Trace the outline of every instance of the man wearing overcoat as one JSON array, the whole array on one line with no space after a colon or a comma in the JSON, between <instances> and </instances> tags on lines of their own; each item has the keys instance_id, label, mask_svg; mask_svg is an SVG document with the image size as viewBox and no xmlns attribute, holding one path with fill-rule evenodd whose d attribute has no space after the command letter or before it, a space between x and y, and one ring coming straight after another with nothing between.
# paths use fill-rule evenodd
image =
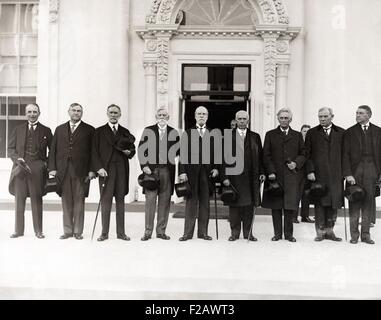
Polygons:
<instances>
[{"instance_id":1,"label":"man wearing overcoat","mask_svg":"<svg viewBox=\"0 0 381 320\"><path fill-rule=\"evenodd\" d=\"M359 202L349 202L350 228L351 238L350 242L355 245L361 235L361 241L370 244L376 243L370 238L370 223L375 220L375 186L381 179L381 128L370 122L372 111L370 107L366 105L358 106L356 113L356 124L345 131L344 135L343 156L343 174L347 183L352 185L357 184L361 186L365 191L366 195L364 200ZM360 211L361 213L361 234L359 231L359 225Z\"/></svg>"},{"instance_id":2,"label":"man wearing overcoat","mask_svg":"<svg viewBox=\"0 0 381 320\"><path fill-rule=\"evenodd\" d=\"M185 131L181 138L180 158L179 169L179 178L180 182L190 181L189 182L191 188L192 196L186 199L185 216L184 232L183 236L179 238L179 241L186 241L193 238L194 228L198 216L198 228L197 237L206 240L213 240L208 234L208 228L210 209L209 200L211 189L209 178L214 178L218 176L218 172L217 165L214 164L214 141L211 137L209 128L206 125L208 117L208 111L205 107L201 106L195 110L195 115L196 125ZM208 148L203 148L204 142L207 146L209 138L210 144Z\"/></svg>"},{"instance_id":3,"label":"man wearing overcoat","mask_svg":"<svg viewBox=\"0 0 381 320\"><path fill-rule=\"evenodd\" d=\"M91 167L91 150L93 134L95 129L90 125L82 121L83 112L83 108L79 103L74 103L70 105L68 112L70 119L69 121L57 127L54 134L51 149L49 156L49 174L56 177L59 187L58 193L61 197L62 201L63 215L63 224L64 234L59 238L63 240L74 236L78 241L83 239L85 199L88 196L90 180L96 177Z\"/></svg>"},{"instance_id":4,"label":"man wearing overcoat","mask_svg":"<svg viewBox=\"0 0 381 320\"><path fill-rule=\"evenodd\" d=\"M17 238L24 235L24 217L26 198L29 196L31 200L31 204L34 232L37 238L41 239L44 238L43 231L43 202L42 198L45 193L44 188L47 176L47 150L50 146L52 139L52 134L50 129L39 122L38 119L40 115L40 107L36 104L28 104L25 109L27 121L15 128L9 140L8 153L13 162L13 166L9 186L9 192L15 196L15 231L10 238ZM30 174L21 168L26 166L30 168Z\"/></svg>"},{"instance_id":5,"label":"man wearing overcoat","mask_svg":"<svg viewBox=\"0 0 381 320\"><path fill-rule=\"evenodd\" d=\"M278 111L277 116L280 125L277 128L266 133L264 145L264 165L268 179L265 183L265 188L262 207L272 209L272 214L274 230L274 236L271 241L279 241L282 237L282 214L284 214L284 233L285 239L291 242L296 242L293 232L293 218L295 210L297 210L300 197L300 182L302 178L305 159L304 143L301 133L292 129L289 125L292 120L292 111L287 108L283 108ZM282 186L284 191L282 195L275 195L267 190L270 182L275 180Z\"/></svg>"},{"instance_id":6,"label":"man wearing overcoat","mask_svg":"<svg viewBox=\"0 0 381 320\"><path fill-rule=\"evenodd\" d=\"M99 181L101 197L102 232L97 241L104 241L108 239L110 220L110 216L113 198L115 197L116 207L116 228L117 238L128 242L131 239L125 233L125 197L129 191L129 161L135 154L135 145L134 147L135 138L128 129L119 124L119 120L121 116L121 110L119 106L112 104L107 109L108 123L96 129L93 141L93 153L92 157L93 163L93 167L100 177ZM102 187L103 183L106 186Z\"/></svg>"},{"instance_id":7,"label":"man wearing overcoat","mask_svg":"<svg viewBox=\"0 0 381 320\"><path fill-rule=\"evenodd\" d=\"M317 235L314 241L321 241L325 239L336 241L341 241L342 239L336 236L333 230L337 215L337 210L343 206L343 186L342 163L342 141L344 129L332 123L334 116L332 108L321 108L318 112L318 116L320 124L307 132L305 144L306 149L307 161L306 165L307 179L312 182L316 181L327 187L327 193L321 199L316 199L314 204L315 212L315 223Z\"/></svg>"},{"instance_id":8,"label":"man wearing overcoat","mask_svg":"<svg viewBox=\"0 0 381 320\"><path fill-rule=\"evenodd\" d=\"M245 111L240 111L236 113L237 129L232 129L232 142L230 146L224 146L232 148L231 155L235 151L237 162L229 165L224 161L223 170L221 170L221 179L225 186L233 185L237 192L237 200L229 204L229 219L231 231L231 235L228 241L234 241L239 239L241 231L241 223L243 231L243 237L252 241L258 241L250 232L253 215L254 206L257 207L261 204L260 189L260 183L265 180L263 164L263 150L260 135L248 129L249 119L249 114ZM240 161L241 172L236 174L228 174L226 170L230 167L234 166L238 166L237 161ZM236 149L241 147L241 152Z\"/></svg>"}]
</instances>

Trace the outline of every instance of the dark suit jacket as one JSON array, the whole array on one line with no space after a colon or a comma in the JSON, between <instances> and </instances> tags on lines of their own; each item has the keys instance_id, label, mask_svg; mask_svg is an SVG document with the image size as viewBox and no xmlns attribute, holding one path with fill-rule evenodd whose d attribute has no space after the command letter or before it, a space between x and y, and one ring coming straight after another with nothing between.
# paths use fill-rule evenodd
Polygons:
<instances>
[{"instance_id":1,"label":"dark suit jacket","mask_svg":"<svg viewBox=\"0 0 381 320\"><path fill-rule=\"evenodd\" d=\"M72 149L71 153L72 157L71 161L74 167L76 174L81 181L85 182L85 178L87 177L89 172L93 170L91 166L91 156L92 140L95 129L91 126L82 121L74 132ZM57 127L54 134L49 157L49 171L57 171L57 178L59 182L63 181L68 167L69 159L69 154L70 126L69 121ZM88 189L86 193L88 194ZM58 191L59 195L60 191Z\"/></svg>"},{"instance_id":2,"label":"dark suit jacket","mask_svg":"<svg viewBox=\"0 0 381 320\"><path fill-rule=\"evenodd\" d=\"M108 123L96 129L93 140L92 159L92 164L95 172L103 168L107 171L109 170L109 165L113 152L122 152L116 148L119 141L128 141L128 146L126 149L130 150L131 152L129 156L123 155L126 174L124 178L127 182L127 189L125 190L125 194L128 194L129 190L128 188L129 176L129 160L134 156L136 152L134 144L135 138L128 130L119 124L118 129L117 137L115 143L114 141L115 137Z\"/></svg>"},{"instance_id":3,"label":"dark suit jacket","mask_svg":"<svg viewBox=\"0 0 381 320\"><path fill-rule=\"evenodd\" d=\"M18 158L25 158L25 149L26 141L28 130L28 122L16 127L12 133L10 137L8 149L8 153L14 164L12 170L16 167L16 163L15 163ZM52 141L52 134L50 128L47 127L38 122L34 132L38 135L39 147L39 151L38 155L40 160L46 163L47 159L47 150L50 146ZM41 184L39 183L35 185L40 194L46 194L44 191L44 186L47 176L46 170L42 174L43 178ZM11 174L9 185L9 192L13 195L15 194L14 185L14 174Z\"/></svg>"},{"instance_id":4,"label":"dark suit jacket","mask_svg":"<svg viewBox=\"0 0 381 320\"><path fill-rule=\"evenodd\" d=\"M152 172L159 166L159 148L160 136L158 126L156 123L155 125L149 126L144 129L141 139L139 143L139 150L138 155L140 164L142 169L146 166L150 168ZM179 147L178 145L180 140L179 133L173 128L167 125L166 135L162 138L166 140L166 161L165 161L168 166L170 172L171 188L171 194L174 190L175 174L175 159L178 154L179 156ZM148 146L153 146L155 151L155 158L153 162L150 162L148 157L150 150L148 150ZM173 152L169 153L170 150L174 150L174 148L177 148L177 152ZM154 136L150 135L154 133Z\"/></svg>"},{"instance_id":5,"label":"dark suit jacket","mask_svg":"<svg viewBox=\"0 0 381 320\"><path fill-rule=\"evenodd\" d=\"M274 209L278 209L297 210L300 197L300 182L303 175L303 167L306 159L303 139L301 133L293 130L290 128L287 136L285 138L279 126L275 129L267 132L264 144L264 164L267 175L275 174L277 178L277 181L281 183L285 191L284 196L282 197L273 197L272 195L265 191L263 196L263 207ZM288 160L294 161L297 165L296 173L289 170L286 164L287 159ZM267 179L265 185L265 190L269 182Z\"/></svg>"},{"instance_id":6,"label":"dark suit jacket","mask_svg":"<svg viewBox=\"0 0 381 320\"><path fill-rule=\"evenodd\" d=\"M262 144L260 136L256 133L247 129L245 144L249 147L244 149L251 153L251 159L253 162L249 170L250 182L252 197L254 200L253 204L257 207L261 204L260 189L260 181L259 179L260 175L264 174L263 159L263 151ZM235 167L237 164L228 164L224 160L220 175L222 183L225 179L229 179L233 186L239 186L242 182L242 175L226 175L226 169L230 167ZM230 147L232 150L231 155L235 155L237 135L237 131L235 128L232 132L232 146L225 146L225 148Z\"/></svg>"},{"instance_id":7,"label":"dark suit jacket","mask_svg":"<svg viewBox=\"0 0 381 320\"><path fill-rule=\"evenodd\" d=\"M344 129L335 125L332 125L330 136L328 138L322 126L318 125L307 132L305 144L307 161L306 166L306 170L307 174L314 172L317 181L324 184L328 187L329 191L328 195L322 198L319 203L324 206L331 206L335 209L341 208L343 204L343 185L342 162L342 144Z\"/></svg>"},{"instance_id":8,"label":"dark suit jacket","mask_svg":"<svg viewBox=\"0 0 381 320\"><path fill-rule=\"evenodd\" d=\"M343 177L353 176L361 160L362 154L362 141L361 137L363 133L362 128L360 124L356 124L345 131L343 141L344 139L343 148ZM371 133L372 137L372 143L373 147L375 164L378 175L380 175L381 171L381 128L371 123L368 129Z\"/></svg>"},{"instance_id":9,"label":"dark suit jacket","mask_svg":"<svg viewBox=\"0 0 381 320\"><path fill-rule=\"evenodd\" d=\"M194 136L198 135L198 132L196 126L186 130L182 135L180 143L181 147L180 148L179 175L183 174L187 174L188 180L192 189L198 182L199 172L202 166L204 167L208 175L214 169L220 169L220 165L215 164L214 151L214 141L213 137L210 138L211 142L210 143L209 153L210 157L210 161L203 163L202 161L200 148L203 143L192 145L192 135L191 133L194 129ZM205 133L202 140L207 139L211 136L209 133L210 129L206 127ZM198 158L200 161L197 163L192 163L192 158ZM210 187L208 191L211 191ZM184 162L185 158L187 160Z\"/></svg>"}]
</instances>

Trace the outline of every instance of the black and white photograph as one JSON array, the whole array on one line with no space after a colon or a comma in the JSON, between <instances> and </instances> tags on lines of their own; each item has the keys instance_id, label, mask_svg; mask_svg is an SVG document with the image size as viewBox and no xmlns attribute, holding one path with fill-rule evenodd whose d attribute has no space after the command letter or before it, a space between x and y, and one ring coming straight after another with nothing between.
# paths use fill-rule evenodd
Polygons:
<instances>
[{"instance_id":1,"label":"black and white photograph","mask_svg":"<svg viewBox=\"0 0 381 320\"><path fill-rule=\"evenodd\" d=\"M381 300L381 92L377 78L381 73L381 0L0 0L0 300L123 300L144 301L145 306L139 305L140 317L185 318L204 316L241 317L240 300Z\"/></svg>"}]
</instances>

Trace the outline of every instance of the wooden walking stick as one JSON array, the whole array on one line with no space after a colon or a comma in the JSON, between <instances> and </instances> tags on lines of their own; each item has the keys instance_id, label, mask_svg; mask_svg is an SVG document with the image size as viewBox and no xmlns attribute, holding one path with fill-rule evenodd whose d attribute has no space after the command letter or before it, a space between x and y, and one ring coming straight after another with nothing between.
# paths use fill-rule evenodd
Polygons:
<instances>
[{"instance_id":1,"label":"wooden walking stick","mask_svg":"<svg viewBox=\"0 0 381 320\"><path fill-rule=\"evenodd\" d=\"M97 209L96 215L92 232L91 241L93 240L94 235L97 221L102 198L106 183L107 177L107 176L101 179L103 179L102 185L101 183L100 197Z\"/></svg>"}]
</instances>

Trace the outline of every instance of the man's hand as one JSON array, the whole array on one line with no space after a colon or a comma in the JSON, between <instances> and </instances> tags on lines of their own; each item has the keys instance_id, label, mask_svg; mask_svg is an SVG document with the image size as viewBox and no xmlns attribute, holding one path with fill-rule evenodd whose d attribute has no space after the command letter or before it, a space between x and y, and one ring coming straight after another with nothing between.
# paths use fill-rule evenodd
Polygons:
<instances>
[{"instance_id":1,"label":"man's hand","mask_svg":"<svg viewBox=\"0 0 381 320\"><path fill-rule=\"evenodd\" d=\"M54 178L57 174L57 171L50 171L49 173L49 177L50 176Z\"/></svg>"},{"instance_id":2,"label":"man's hand","mask_svg":"<svg viewBox=\"0 0 381 320\"><path fill-rule=\"evenodd\" d=\"M218 170L217 169L213 169L211 172L212 179L213 178L214 178L218 176Z\"/></svg>"},{"instance_id":3,"label":"man's hand","mask_svg":"<svg viewBox=\"0 0 381 320\"><path fill-rule=\"evenodd\" d=\"M223 185L227 187L230 186L230 180L229 179L225 179L223 182Z\"/></svg>"},{"instance_id":4,"label":"man's hand","mask_svg":"<svg viewBox=\"0 0 381 320\"><path fill-rule=\"evenodd\" d=\"M263 175L260 175L259 179L262 184L266 179L266 176L262 174Z\"/></svg>"},{"instance_id":5,"label":"man's hand","mask_svg":"<svg viewBox=\"0 0 381 320\"><path fill-rule=\"evenodd\" d=\"M292 162L287 163L288 168L291 170L295 170L297 168L297 164L295 162L291 161Z\"/></svg>"},{"instance_id":6,"label":"man's hand","mask_svg":"<svg viewBox=\"0 0 381 320\"><path fill-rule=\"evenodd\" d=\"M127 156L129 156L131 153L131 151L127 149L128 150L123 150L122 152Z\"/></svg>"},{"instance_id":7,"label":"man's hand","mask_svg":"<svg viewBox=\"0 0 381 320\"><path fill-rule=\"evenodd\" d=\"M314 173L312 172L308 174L307 177L308 180L313 182L316 181L316 178Z\"/></svg>"},{"instance_id":8,"label":"man's hand","mask_svg":"<svg viewBox=\"0 0 381 320\"><path fill-rule=\"evenodd\" d=\"M270 174L268 177L270 181L272 181L276 180L276 175L274 174Z\"/></svg>"},{"instance_id":9,"label":"man's hand","mask_svg":"<svg viewBox=\"0 0 381 320\"><path fill-rule=\"evenodd\" d=\"M96 178L96 174L94 172L90 171L88 174L88 179L91 180L95 178Z\"/></svg>"},{"instance_id":10,"label":"man's hand","mask_svg":"<svg viewBox=\"0 0 381 320\"><path fill-rule=\"evenodd\" d=\"M103 178L108 176L108 175L105 169L103 168L101 168L101 169L97 171L97 172L100 177L104 177Z\"/></svg>"},{"instance_id":11,"label":"man's hand","mask_svg":"<svg viewBox=\"0 0 381 320\"><path fill-rule=\"evenodd\" d=\"M188 181L187 174L181 174L179 177L180 184L181 183Z\"/></svg>"},{"instance_id":12,"label":"man's hand","mask_svg":"<svg viewBox=\"0 0 381 320\"><path fill-rule=\"evenodd\" d=\"M352 185L356 184L355 178L353 176L350 176L346 177L347 184L348 182L351 186Z\"/></svg>"},{"instance_id":13,"label":"man's hand","mask_svg":"<svg viewBox=\"0 0 381 320\"><path fill-rule=\"evenodd\" d=\"M153 174L152 173L151 169L147 166L142 169L142 170L145 174L149 175Z\"/></svg>"}]
</instances>

